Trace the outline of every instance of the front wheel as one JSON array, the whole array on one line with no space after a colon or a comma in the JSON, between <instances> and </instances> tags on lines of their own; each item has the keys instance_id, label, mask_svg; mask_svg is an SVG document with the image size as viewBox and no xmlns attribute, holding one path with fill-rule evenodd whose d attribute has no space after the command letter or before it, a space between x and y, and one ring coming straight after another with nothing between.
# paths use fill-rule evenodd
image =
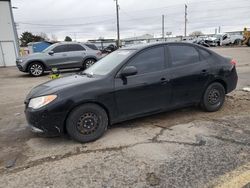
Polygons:
<instances>
[{"instance_id":1,"label":"front wheel","mask_svg":"<svg viewBox=\"0 0 250 188\"><path fill-rule=\"evenodd\" d=\"M44 71L44 67L41 63L37 62L33 62L35 63L31 63L28 68L29 74L36 77L43 75Z\"/></svg>"},{"instance_id":2,"label":"front wheel","mask_svg":"<svg viewBox=\"0 0 250 188\"><path fill-rule=\"evenodd\" d=\"M223 85L217 82L210 84L205 91L205 92L202 98L201 102L201 106L203 109L204 110L210 112L218 111L222 106L224 104L225 96L225 89Z\"/></svg>"},{"instance_id":3,"label":"front wheel","mask_svg":"<svg viewBox=\"0 0 250 188\"><path fill-rule=\"evenodd\" d=\"M75 140L83 143L93 141L99 138L103 135L107 128L108 124L108 118L107 114L105 110L99 106L94 104L85 104L78 107L74 110L70 114L66 122L66 128L67 132L70 136L72 138Z\"/></svg>"}]
</instances>

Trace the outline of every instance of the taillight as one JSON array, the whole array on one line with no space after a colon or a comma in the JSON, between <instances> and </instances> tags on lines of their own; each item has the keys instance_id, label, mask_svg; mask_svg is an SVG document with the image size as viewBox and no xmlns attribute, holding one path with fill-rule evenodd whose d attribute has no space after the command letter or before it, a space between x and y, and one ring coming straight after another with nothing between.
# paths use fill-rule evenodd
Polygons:
<instances>
[{"instance_id":1,"label":"taillight","mask_svg":"<svg viewBox=\"0 0 250 188\"><path fill-rule=\"evenodd\" d=\"M103 54L101 52L97 52L96 54L97 56L101 56Z\"/></svg>"},{"instance_id":2,"label":"taillight","mask_svg":"<svg viewBox=\"0 0 250 188\"><path fill-rule=\"evenodd\" d=\"M231 64L234 66L236 66L237 63L236 60L232 59L234 60L231 60Z\"/></svg>"}]
</instances>

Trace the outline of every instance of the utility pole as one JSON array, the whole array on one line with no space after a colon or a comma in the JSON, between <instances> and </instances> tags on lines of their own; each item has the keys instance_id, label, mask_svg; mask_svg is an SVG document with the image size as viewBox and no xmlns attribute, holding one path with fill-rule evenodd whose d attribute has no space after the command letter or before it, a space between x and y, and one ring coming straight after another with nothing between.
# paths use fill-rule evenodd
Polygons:
<instances>
[{"instance_id":1,"label":"utility pole","mask_svg":"<svg viewBox=\"0 0 250 188\"><path fill-rule=\"evenodd\" d=\"M185 26L184 35L186 38L187 32L187 5L185 3Z\"/></svg>"},{"instance_id":2,"label":"utility pole","mask_svg":"<svg viewBox=\"0 0 250 188\"><path fill-rule=\"evenodd\" d=\"M163 40L165 37L165 33L164 28L165 30L164 25L164 20L165 16L163 14L162 17L162 36Z\"/></svg>"},{"instance_id":3,"label":"utility pole","mask_svg":"<svg viewBox=\"0 0 250 188\"><path fill-rule=\"evenodd\" d=\"M221 26L219 26L218 34L219 33L221 33Z\"/></svg>"},{"instance_id":4,"label":"utility pole","mask_svg":"<svg viewBox=\"0 0 250 188\"><path fill-rule=\"evenodd\" d=\"M117 46L119 49L120 45L120 34L119 19L119 7L118 0L113 0L116 1L116 10L117 24Z\"/></svg>"}]
</instances>

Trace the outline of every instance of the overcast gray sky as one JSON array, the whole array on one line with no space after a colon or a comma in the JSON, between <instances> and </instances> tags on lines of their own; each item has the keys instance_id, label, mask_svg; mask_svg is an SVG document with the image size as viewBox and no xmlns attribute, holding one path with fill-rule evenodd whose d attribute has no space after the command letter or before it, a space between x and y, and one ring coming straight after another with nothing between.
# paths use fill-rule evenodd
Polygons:
<instances>
[{"instance_id":1,"label":"overcast gray sky","mask_svg":"<svg viewBox=\"0 0 250 188\"><path fill-rule=\"evenodd\" d=\"M221 32L227 31L242 30L245 26L250 27L250 0L173 0L119 0L120 10L120 16L121 38L137 36L148 33L157 36L161 36L161 14L166 15L165 26L165 31L173 32L173 35L183 35L184 31L184 4L186 3L188 7L188 19L187 32L188 34L194 31L198 30L204 33L214 33L216 27L221 26ZM18 7L18 9L13 9L14 14L14 18L18 25L18 33L25 31L30 31L36 34L43 32L47 33L49 37L53 34L56 35L59 40L63 40L66 35L81 41L89 39L95 39L100 37L111 38L116 38L116 19L115 4L114 0L24 0L12 0L12 6Z\"/></svg>"}]
</instances>

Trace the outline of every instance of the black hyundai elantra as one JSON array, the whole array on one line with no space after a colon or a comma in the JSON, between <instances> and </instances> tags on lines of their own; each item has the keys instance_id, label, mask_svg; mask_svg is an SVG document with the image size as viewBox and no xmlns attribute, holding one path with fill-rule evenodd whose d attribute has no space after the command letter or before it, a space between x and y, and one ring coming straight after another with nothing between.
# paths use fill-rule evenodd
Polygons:
<instances>
[{"instance_id":1,"label":"black hyundai elantra","mask_svg":"<svg viewBox=\"0 0 250 188\"><path fill-rule=\"evenodd\" d=\"M236 62L232 59L223 57L210 50L197 45L186 43L157 43L147 45L133 46L120 49L112 53L99 61L91 67L80 73L50 81L33 88L25 100L26 107L25 112L28 123L34 132L52 135L68 134L74 139L81 142L87 142L95 140L102 136L109 125L126 120L174 109L194 105L199 105L206 111L211 112L219 110L222 106L225 99L225 95L235 89L237 84L238 79L235 66Z\"/></svg>"}]
</instances>

